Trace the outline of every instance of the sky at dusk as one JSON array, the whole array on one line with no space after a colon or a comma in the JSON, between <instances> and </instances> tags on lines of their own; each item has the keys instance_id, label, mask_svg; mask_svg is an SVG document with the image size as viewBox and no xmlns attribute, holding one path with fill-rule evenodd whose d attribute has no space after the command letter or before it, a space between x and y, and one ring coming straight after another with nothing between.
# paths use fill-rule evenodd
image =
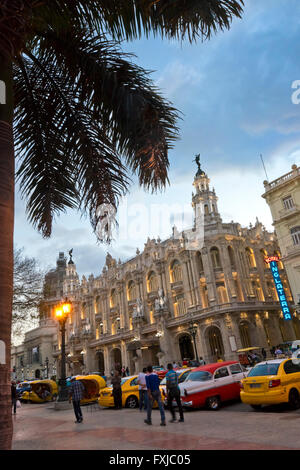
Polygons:
<instances>
[{"instance_id":1,"label":"sky at dusk","mask_svg":"<svg viewBox=\"0 0 300 470\"><path fill-rule=\"evenodd\" d=\"M269 181L291 171L291 164L300 164L300 106L292 103L292 83L300 78L300 0L247 0L243 19L234 21L230 30L216 35L210 41L193 44L150 38L123 44L123 50L136 54L135 63L152 72L151 77L164 96L183 114L180 123L180 139L170 153L170 185L163 193L152 195L133 184L129 195L120 205L118 218L120 225L119 235L110 247L97 243L88 219L82 219L78 213L71 211L60 216L54 224L52 237L46 240L31 227L26 219L24 202L16 194L15 246L24 248L26 254L37 258L44 269L55 267L58 252L72 249L79 276L100 275L108 251L116 258L123 261L134 256L137 246L141 251L148 236L163 239L170 237L174 221L182 221L181 213L185 213L183 224L191 225L191 206L192 183L196 171L195 154L201 154L201 166L208 175L219 199L219 210L224 222L235 221L246 227L258 217L269 231L273 229L269 207L261 196L264 191L263 182L266 178L260 157L262 153Z\"/></svg>"}]
</instances>

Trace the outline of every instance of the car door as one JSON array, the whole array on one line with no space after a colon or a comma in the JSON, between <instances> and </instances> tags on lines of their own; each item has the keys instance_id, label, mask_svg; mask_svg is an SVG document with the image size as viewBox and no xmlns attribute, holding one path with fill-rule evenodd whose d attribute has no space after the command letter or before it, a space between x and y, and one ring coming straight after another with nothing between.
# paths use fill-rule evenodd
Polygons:
<instances>
[{"instance_id":1,"label":"car door","mask_svg":"<svg viewBox=\"0 0 300 470\"><path fill-rule=\"evenodd\" d=\"M244 378L245 378L247 374L243 369L240 363L230 364L229 369L232 379L232 391L233 395L232 397L233 399L240 396L240 381Z\"/></svg>"},{"instance_id":2,"label":"car door","mask_svg":"<svg viewBox=\"0 0 300 470\"><path fill-rule=\"evenodd\" d=\"M230 374L227 366L224 366L219 368L215 371L213 380L214 382L214 392L215 394L220 396L221 401L224 401L229 400L232 393L231 388L232 390L233 383L231 374Z\"/></svg>"}]
</instances>

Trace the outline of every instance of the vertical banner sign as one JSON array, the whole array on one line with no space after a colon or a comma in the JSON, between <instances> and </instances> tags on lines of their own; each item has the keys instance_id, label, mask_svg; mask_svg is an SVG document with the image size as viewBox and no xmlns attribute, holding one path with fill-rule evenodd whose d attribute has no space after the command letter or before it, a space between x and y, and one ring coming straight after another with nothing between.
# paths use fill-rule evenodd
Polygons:
<instances>
[{"instance_id":1,"label":"vertical banner sign","mask_svg":"<svg viewBox=\"0 0 300 470\"><path fill-rule=\"evenodd\" d=\"M276 288L278 294L279 300L283 314L285 320L290 320L292 319L285 294L283 286L281 281L277 263L280 259L276 256L273 256L265 258L265 262L270 265L270 267L273 277Z\"/></svg>"}]
</instances>

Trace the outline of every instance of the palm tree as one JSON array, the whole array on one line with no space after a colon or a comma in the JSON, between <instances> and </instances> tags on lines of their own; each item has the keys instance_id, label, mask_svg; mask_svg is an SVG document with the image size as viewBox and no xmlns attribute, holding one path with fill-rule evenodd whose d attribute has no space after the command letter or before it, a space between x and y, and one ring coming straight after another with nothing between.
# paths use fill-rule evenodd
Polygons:
<instances>
[{"instance_id":1,"label":"palm tree","mask_svg":"<svg viewBox=\"0 0 300 470\"><path fill-rule=\"evenodd\" d=\"M133 64L131 55L121 53L119 41L140 38L142 34L193 41L198 38L207 39L215 32L229 28L233 17L241 17L243 0L1 0L0 9L0 223L2 234L0 248L0 365L0 449L10 449L12 434L10 404L10 354L13 266L14 189L15 173L19 179L22 193L26 199L28 218L44 237L50 237L54 217L61 211L70 208L78 208L89 213L94 230L98 222L97 208L105 202L117 207L119 198L129 189L130 173L137 173L141 186L154 191L163 187L168 181L168 151L178 136L177 121L179 114L156 90L149 77L149 73ZM14 155L17 160L16 173L14 166Z\"/></svg>"}]
</instances>

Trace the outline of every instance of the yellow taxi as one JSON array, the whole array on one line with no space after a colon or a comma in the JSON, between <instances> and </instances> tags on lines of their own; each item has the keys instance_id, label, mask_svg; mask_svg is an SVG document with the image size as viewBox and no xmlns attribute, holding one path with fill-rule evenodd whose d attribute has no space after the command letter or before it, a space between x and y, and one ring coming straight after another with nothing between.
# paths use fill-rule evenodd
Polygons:
<instances>
[{"instance_id":1,"label":"yellow taxi","mask_svg":"<svg viewBox=\"0 0 300 470\"><path fill-rule=\"evenodd\" d=\"M139 390L137 382L139 376L135 375L136 376L125 377L121 378L122 400L122 407L134 408L138 407L139 401ZM114 403L113 390L112 386L107 386L109 387L103 388L100 392L100 396L98 400L99 404L104 407L114 407Z\"/></svg>"},{"instance_id":2,"label":"yellow taxi","mask_svg":"<svg viewBox=\"0 0 300 470\"><path fill-rule=\"evenodd\" d=\"M297 409L300 405L300 365L294 359L288 358L283 359L277 359L260 362L251 369L246 378L242 379L241 384L240 398L242 402L251 405L252 408L256 410L260 409L262 405L268 405L285 403L289 403L293 409Z\"/></svg>"}]
</instances>

